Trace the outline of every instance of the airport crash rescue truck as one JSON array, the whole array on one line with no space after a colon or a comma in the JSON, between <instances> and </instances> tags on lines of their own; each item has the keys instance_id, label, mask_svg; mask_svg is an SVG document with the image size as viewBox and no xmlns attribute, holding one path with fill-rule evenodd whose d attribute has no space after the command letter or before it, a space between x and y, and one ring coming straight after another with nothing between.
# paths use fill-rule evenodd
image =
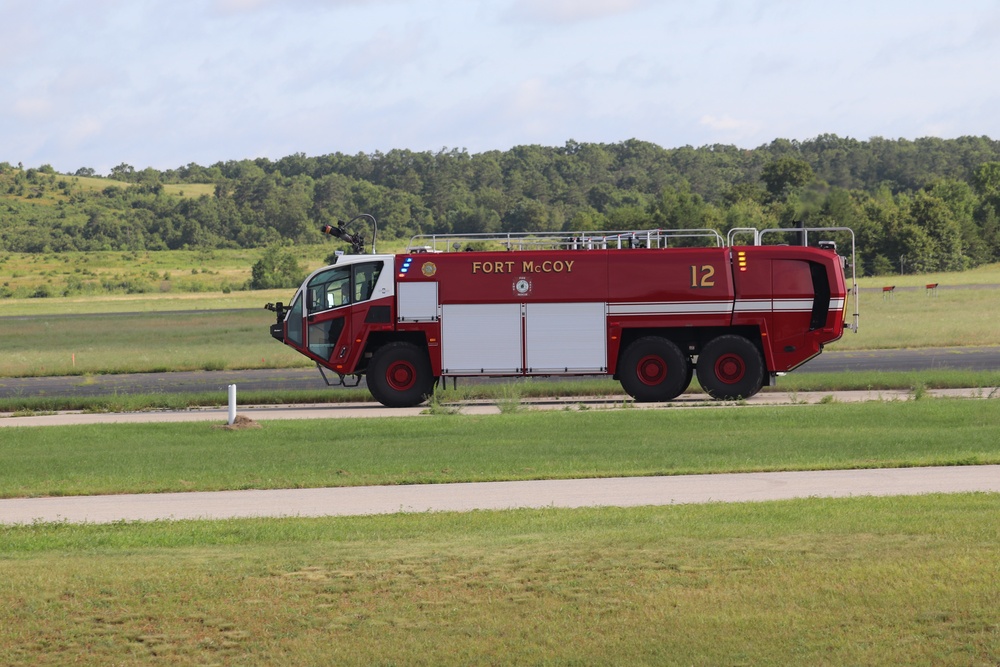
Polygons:
<instances>
[{"instance_id":1,"label":"airport crash rescue truck","mask_svg":"<svg viewBox=\"0 0 1000 667\"><path fill-rule=\"evenodd\" d=\"M761 234L752 229L754 245L730 245L712 230L706 232L717 239L713 247L665 247L678 236L689 238L691 233L656 230L534 238L510 235L488 239L415 237L417 244L431 239L435 245L413 245L403 254L344 255L308 276L288 304L267 304L278 316L270 334L314 361L326 379L325 368L339 376L341 385L349 375L358 383L363 375L374 398L389 407L413 406L424 401L440 378L480 376L535 376L612 375L636 401L669 401L685 391L695 371L702 388L715 399L749 398L777 376L804 363L858 324L845 323L845 261L830 242L821 247L759 244ZM504 250L470 250L492 244ZM434 250L442 240L448 252Z\"/></svg>"}]
</instances>

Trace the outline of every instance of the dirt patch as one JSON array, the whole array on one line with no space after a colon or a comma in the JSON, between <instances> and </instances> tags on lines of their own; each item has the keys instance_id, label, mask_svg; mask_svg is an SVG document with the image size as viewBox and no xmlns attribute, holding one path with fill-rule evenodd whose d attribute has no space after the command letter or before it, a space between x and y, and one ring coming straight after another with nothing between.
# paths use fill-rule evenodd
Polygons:
<instances>
[{"instance_id":1,"label":"dirt patch","mask_svg":"<svg viewBox=\"0 0 1000 667\"><path fill-rule=\"evenodd\" d=\"M232 424L215 425L214 428L218 428L228 430L241 430L246 429L261 428L261 425L248 417L241 415L237 415Z\"/></svg>"}]
</instances>

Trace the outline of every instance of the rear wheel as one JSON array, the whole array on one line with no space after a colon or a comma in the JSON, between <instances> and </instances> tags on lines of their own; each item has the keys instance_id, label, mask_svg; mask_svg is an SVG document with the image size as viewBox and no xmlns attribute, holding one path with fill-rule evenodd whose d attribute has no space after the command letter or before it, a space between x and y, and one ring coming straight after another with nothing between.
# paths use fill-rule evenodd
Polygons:
<instances>
[{"instance_id":1,"label":"rear wheel","mask_svg":"<svg viewBox=\"0 0 1000 667\"><path fill-rule=\"evenodd\" d=\"M369 365L366 377L369 390L377 401L388 407L410 407L420 404L431 394L436 380L433 376L429 359L425 350L411 343L405 342L397 342L384 345L376 351Z\"/></svg>"},{"instance_id":2,"label":"rear wheel","mask_svg":"<svg viewBox=\"0 0 1000 667\"><path fill-rule=\"evenodd\" d=\"M721 400L733 400L750 397L758 393L763 385L765 370L763 359L759 350L752 342L742 336L732 335L726 335L715 338L705 345L698 358L697 367L697 377L703 389L713 398Z\"/></svg>"},{"instance_id":3,"label":"rear wheel","mask_svg":"<svg viewBox=\"0 0 1000 667\"><path fill-rule=\"evenodd\" d=\"M692 372L689 360L673 342L658 336L647 336L637 340L628 346L622 355L618 368L618 376L625 391L636 400L642 402L668 401L674 399L685 390L690 382Z\"/></svg>"}]
</instances>

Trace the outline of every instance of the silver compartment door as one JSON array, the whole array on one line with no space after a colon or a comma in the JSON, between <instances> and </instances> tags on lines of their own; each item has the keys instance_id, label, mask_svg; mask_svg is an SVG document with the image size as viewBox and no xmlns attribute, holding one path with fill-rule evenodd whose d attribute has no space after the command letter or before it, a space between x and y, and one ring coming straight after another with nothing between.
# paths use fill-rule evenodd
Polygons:
<instances>
[{"instance_id":1,"label":"silver compartment door","mask_svg":"<svg viewBox=\"0 0 1000 667\"><path fill-rule=\"evenodd\" d=\"M446 375L479 374L518 374L522 372L522 356L521 305L516 303L506 304L447 304L442 306L441 326L442 330L442 372Z\"/></svg>"},{"instance_id":2,"label":"silver compartment door","mask_svg":"<svg viewBox=\"0 0 1000 667\"><path fill-rule=\"evenodd\" d=\"M397 290L398 294L398 305L397 316L399 321L435 321L438 316L438 282L421 282L419 283L400 283Z\"/></svg>"},{"instance_id":3,"label":"silver compartment door","mask_svg":"<svg viewBox=\"0 0 1000 667\"><path fill-rule=\"evenodd\" d=\"M527 303L526 318L526 344L528 373L567 373L606 372L606 335L607 331L605 304L601 303Z\"/></svg>"}]
</instances>

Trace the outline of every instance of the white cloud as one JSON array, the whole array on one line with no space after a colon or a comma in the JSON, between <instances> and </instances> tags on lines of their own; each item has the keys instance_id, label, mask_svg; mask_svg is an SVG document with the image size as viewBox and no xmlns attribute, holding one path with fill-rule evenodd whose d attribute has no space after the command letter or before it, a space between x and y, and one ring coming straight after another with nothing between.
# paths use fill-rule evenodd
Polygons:
<instances>
[{"instance_id":1,"label":"white cloud","mask_svg":"<svg viewBox=\"0 0 1000 667\"><path fill-rule=\"evenodd\" d=\"M38 120L44 117L50 116L53 106L51 100L45 97L25 97L17 99L14 103L13 108L14 113L22 119L26 121Z\"/></svg>"},{"instance_id":2,"label":"white cloud","mask_svg":"<svg viewBox=\"0 0 1000 667\"><path fill-rule=\"evenodd\" d=\"M582 22L627 13L644 6L648 0L516 0L510 9L508 17L538 22L560 24Z\"/></svg>"},{"instance_id":3,"label":"white cloud","mask_svg":"<svg viewBox=\"0 0 1000 667\"><path fill-rule=\"evenodd\" d=\"M546 110L556 109L560 106L543 80L539 78L533 78L524 81L519 84L513 94L507 110L517 118L526 115L535 116Z\"/></svg>"},{"instance_id":4,"label":"white cloud","mask_svg":"<svg viewBox=\"0 0 1000 667\"><path fill-rule=\"evenodd\" d=\"M392 30L381 27L362 43L351 47L344 58L342 71L354 76L369 76L374 73L384 76L393 74L417 61L425 51L423 33L420 28L413 26L405 26L400 30Z\"/></svg>"},{"instance_id":5,"label":"white cloud","mask_svg":"<svg viewBox=\"0 0 1000 667\"><path fill-rule=\"evenodd\" d=\"M755 129L756 125L749 121L735 119L729 116L718 117L710 115L706 115L699 118L699 123L714 130L729 131L742 131Z\"/></svg>"},{"instance_id":6,"label":"white cloud","mask_svg":"<svg viewBox=\"0 0 1000 667\"><path fill-rule=\"evenodd\" d=\"M217 0L215 4L218 10L224 13L241 13L250 11L254 11L272 2L272 0Z\"/></svg>"},{"instance_id":7,"label":"white cloud","mask_svg":"<svg viewBox=\"0 0 1000 667\"><path fill-rule=\"evenodd\" d=\"M100 135L104 127L102 123L98 118L88 116L76 120L68 130L66 134L67 143L71 146L75 147L90 139Z\"/></svg>"},{"instance_id":8,"label":"white cloud","mask_svg":"<svg viewBox=\"0 0 1000 667\"><path fill-rule=\"evenodd\" d=\"M215 0L215 8L218 13L225 14L244 14L273 9L279 10L296 9L335 9L339 7L355 5L373 5L386 2L397 2L401 0Z\"/></svg>"}]
</instances>

